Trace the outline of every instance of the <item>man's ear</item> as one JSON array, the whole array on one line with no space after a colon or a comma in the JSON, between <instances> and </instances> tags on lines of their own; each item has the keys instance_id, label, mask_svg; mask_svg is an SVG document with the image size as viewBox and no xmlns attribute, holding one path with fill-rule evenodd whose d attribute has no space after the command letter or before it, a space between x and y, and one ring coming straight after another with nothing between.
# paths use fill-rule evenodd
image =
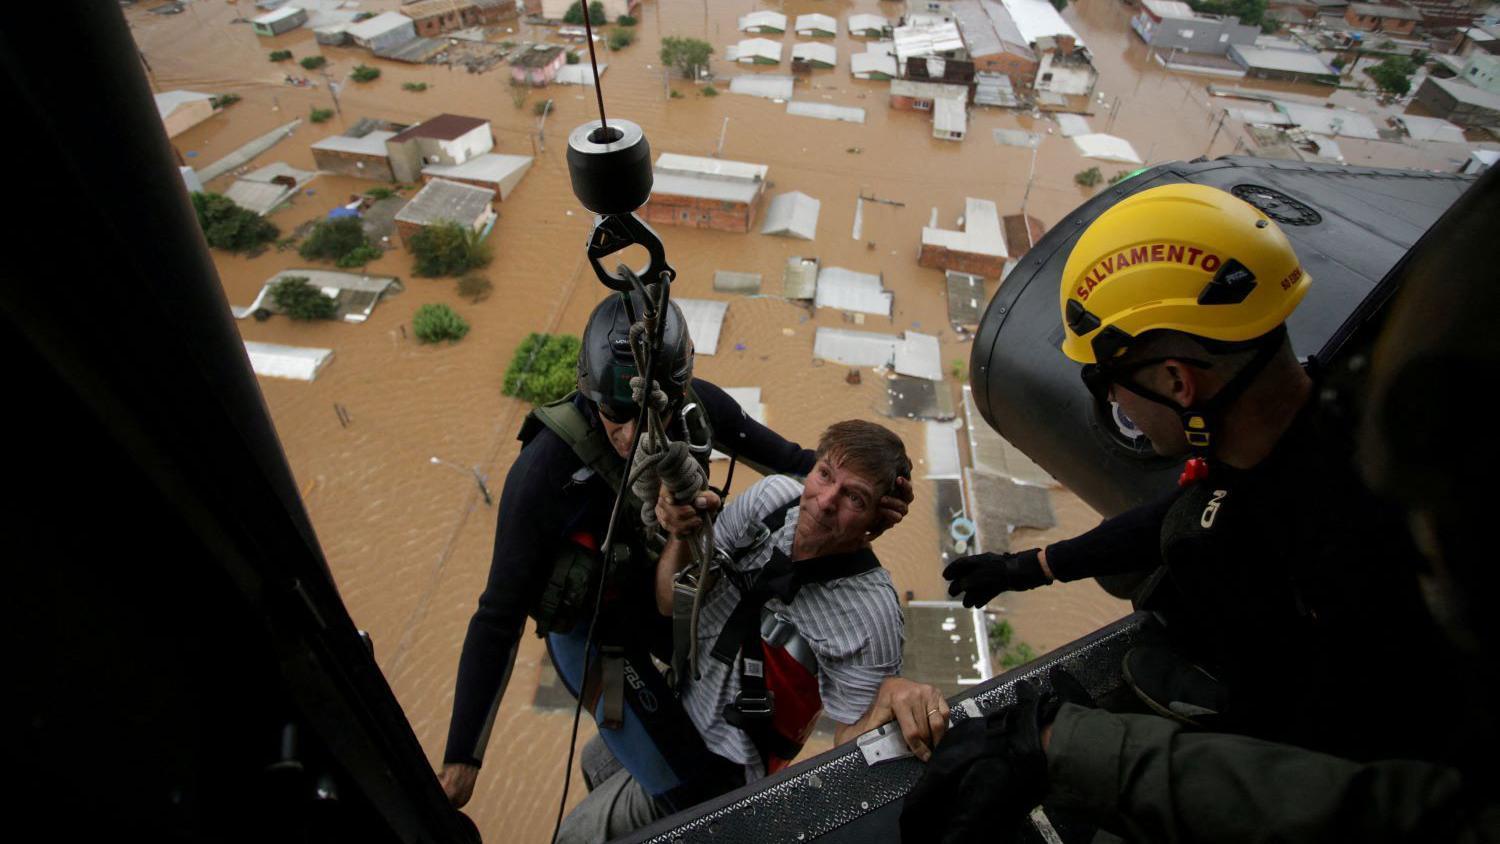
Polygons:
<instances>
[{"instance_id":1,"label":"man's ear","mask_svg":"<svg viewBox=\"0 0 1500 844\"><path fill-rule=\"evenodd\" d=\"M1166 381L1164 393L1175 401L1182 407L1191 407L1197 395L1202 389L1200 372L1191 366L1175 359L1168 359L1163 365Z\"/></svg>"}]
</instances>

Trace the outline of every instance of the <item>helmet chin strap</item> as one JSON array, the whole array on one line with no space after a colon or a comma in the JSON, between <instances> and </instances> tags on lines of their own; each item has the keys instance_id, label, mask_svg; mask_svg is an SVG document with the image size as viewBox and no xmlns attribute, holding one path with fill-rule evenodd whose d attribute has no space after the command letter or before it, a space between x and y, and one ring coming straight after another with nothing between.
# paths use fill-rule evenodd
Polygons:
<instances>
[{"instance_id":1,"label":"helmet chin strap","mask_svg":"<svg viewBox=\"0 0 1500 844\"><path fill-rule=\"evenodd\" d=\"M1170 408L1178 413L1191 456L1180 483L1186 484L1204 478L1207 473L1207 463L1216 445L1215 437L1224 411L1240 397L1280 349L1285 335L1284 328L1275 331L1261 339L1254 357L1210 398L1186 407L1168 397L1137 384L1125 381L1117 382L1119 386L1146 399Z\"/></svg>"}]
</instances>

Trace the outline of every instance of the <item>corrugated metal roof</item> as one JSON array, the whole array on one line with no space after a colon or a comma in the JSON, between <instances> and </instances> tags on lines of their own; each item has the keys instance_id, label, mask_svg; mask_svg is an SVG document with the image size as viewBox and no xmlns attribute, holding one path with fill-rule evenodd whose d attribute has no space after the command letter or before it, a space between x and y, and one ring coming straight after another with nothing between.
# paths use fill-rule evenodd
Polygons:
<instances>
[{"instance_id":1,"label":"corrugated metal roof","mask_svg":"<svg viewBox=\"0 0 1500 844\"><path fill-rule=\"evenodd\" d=\"M304 11L300 8L292 6L282 6L282 7L252 19L252 24L258 24L269 25L294 16Z\"/></svg>"},{"instance_id":2,"label":"corrugated metal roof","mask_svg":"<svg viewBox=\"0 0 1500 844\"><path fill-rule=\"evenodd\" d=\"M385 12L365 20L350 24L347 28L347 32L354 38L362 40L372 39L404 26L414 26L411 19L397 12Z\"/></svg>"},{"instance_id":3,"label":"corrugated metal roof","mask_svg":"<svg viewBox=\"0 0 1500 844\"><path fill-rule=\"evenodd\" d=\"M738 28L742 31L764 28L784 32L787 25L787 16L777 12L766 10L757 10L742 16L738 19Z\"/></svg>"},{"instance_id":4,"label":"corrugated metal roof","mask_svg":"<svg viewBox=\"0 0 1500 844\"><path fill-rule=\"evenodd\" d=\"M693 342L695 355L712 355L716 354L723 322L727 311L728 303L720 301L682 298L675 297L671 300L681 308Z\"/></svg>"},{"instance_id":5,"label":"corrugated metal roof","mask_svg":"<svg viewBox=\"0 0 1500 844\"><path fill-rule=\"evenodd\" d=\"M948 52L964 49L964 44L956 23L952 22L946 22L933 26L905 26L897 27L892 31L897 57L903 59L918 56L933 56Z\"/></svg>"},{"instance_id":6,"label":"corrugated metal roof","mask_svg":"<svg viewBox=\"0 0 1500 844\"><path fill-rule=\"evenodd\" d=\"M957 435L957 430L953 422L926 421L924 425L924 438L927 479L958 479L961 475L962 464L959 454Z\"/></svg>"},{"instance_id":7,"label":"corrugated metal roof","mask_svg":"<svg viewBox=\"0 0 1500 844\"><path fill-rule=\"evenodd\" d=\"M813 117L822 119L849 122L860 124L865 123L866 113L864 109L856 107L840 106L827 103L818 103L803 101L792 101L787 103L787 113L792 115Z\"/></svg>"},{"instance_id":8,"label":"corrugated metal roof","mask_svg":"<svg viewBox=\"0 0 1500 844\"><path fill-rule=\"evenodd\" d=\"M992 130L995 141L1003 145L1027 148L1037 148L1041 141L1041 134L1020 130L1003 129L997 128Z\"/></svg>"},{"instance_id":9,"label":"corrugated metal roof","mask_svg":"<svg viewBox=\"0 0 1500 844\"><path fill-rule=\"evenodd\" d=\"M594 77L589 65L582 63L574 65L565 65L558 69L553 81L562 84L572 84L590 86L594 85ZM601 79L609 65L601 62L598 66L598 73Z\"/></svg>"},{"instance_id":10,"label":"corrugated metal roof","mask_svg":"<svg viewBox=\"0 0 1500 844\"><path fill-rule=\"evenodd\" d=\"M254 372L257 376L284 378L295 380L312 381L333 355L333 349L290 346L252 341L243 341Z\"/></svg>"},{"instance_id":11,"label":"corrugated metal roof","mask_svg":"<svg viewBox=\"0 0 1500 844\"><path fill-rule=\"evenodd\" d=\"M1290 50L1243 45L1235 45L1231 48L1248 68L1256 68L1323 76L1338 76L1338 71L1328 65L1315 53L1308 51Z\"/></svg>"},{"instance_id":12,"label":"corrugated metal roof","mask_svg":"<svg viewBox=\"0 0 1500 844\"><path fill-rule=\"evenodd\" d=\"M1007 255L1005 240L996 204L992 201L966 196L964 226L963 231L948 230L935 227L923 227L921 242L955 251L990 256L1003 257Z\"/></svg>"},{"instance_id":13,"label":"corrugated metal roof","mask_svg":"<svg viewBox=\"0 0 1500 844\"><path fill-rule=\"evenodd\" d=\"M853 14L848 17L847 22L848 31L852 34L861 33L870 30L882 31L891 26L890 21L884 17L872 14Z\"/></svg>"},{"instance_id":14,"label":"corrugated metal roof","mask_svg":"<svg viewBox=\"0 0 1500 844\"><path fill-rule=\"evenodd\" d=\"M884 316L890 316L893 294L884 289L880 275L861 273L839 267L825 267L819 270L815 298L816 306Z\"/></svg>"},{"instance_id":15,"label":"corrugated metal roof","mask_svg":"<svg viewBox=\"0 0 1500 844\"><path fill-rule=\"evenodd\" d=\"M787 261L783 275L783 297L792 300L812 300L815 295L819 262L814 258L805 258L798 256L791 256Z\"/></svg>"},{"instance_id":16,"label":"corrugated metal roof","mask_svg":"<svg viewBox=\"0 0 1500 844\"><path fill-rule=\"evenodd\" d=\"M851 73L857 77L867 77L873 74L882 74L888 77L895 77L898 71L896 58L892 54L882 51L869 51L862 53L856 53L851 56Z\"/></svg>"},{"instance_id":17,"label":"corrugated metal roof","mask_svg":"<svg viewBox=\"0 0 1500 844\"><path fill-rule=\"evenodd\" d=\"M495 191L470 185L435 178L426 184L415 196L394 218L398 221L427 225L445 221L453 221L465 226L471 225L490 211Z\"/></svg>"},{"instance_id":18,"label":"corrugated metal roof","mask_svg":"<svg viewBox=\"0 0 1500 844\"><path fill-rule=\"evenodd\" d=\"M940 345L937 336L910 331L903 333L903 342L895 347L894 362L894 370L901 374L937 381L943 380Z\"/></svg>"},{"instance_id":19,"label":"corrugated metal roof","mask_svg":"<svg viewBox=\"0 0 1500 844\"><path fill-rule=\"evenodd\" d=\"M1378 127L1364 114L1347 109L1330 109L1279 100L1274 104L1300 127L1310 132L1324 135L1354 137L1369 140L1380 140Z\"/></svg>"},{"instance_id":20,"label":"corrugated metal roof","mask_svg":"<svg viewBox=\"0 0 1500 844\"><path fill-rule=\"evenodd\" d=\"M486 153L456 165L430 165L423 168L422 174L451 179L480 181L496 185L502 199L507 198L510 192L533 163L533 158L528 156Z\"/></svg>"},{"instance_id":21,"label":"corrugated metal roof","mask_svg":"<svg viewBox=\"0 0 1500 844\"><path fill-rule=\"evenodd\" d=\"M802 42L793 44L792 55L793 61L801 61L820 64L829 67L834 67L837 63L837 51L835 47L829 44L810 42Z\"/></svg>"},{"instance_id":22,"label":"corrugated metal roof","mask_svg":"<svg viewBox=\"0 0 1500 844\"><path fill-rule=\"evenodd\" d=\"M1179 19L1190 19L1195 18L1196 14L1189 5L1181 0L1141 0L1141 5L1160 19L1174 18Z\"/></svg>"},{"instance_id":23,"label":"corrugated metal roof","mask_svg":"<svg viewBox=\"0 0 1500 844\"><path fill-rule=\"evenodd\" d=\"M762 188L760 184L715 179L699 176L665 172L657 172L654 177L653 195L670 195L729 202L750 203Z\"/></svg>"},{"instance_id":24,"label":"corrugated metal roof","mask_svg":"<svg viewBox=\"0 0 1500 844\"><path fill-rule=\"evenodd\" d=\"M965 100L957 98L944 98L935 100L933 114L934 133L941 135L965 135L967 130L967 112Z\"/></svg>"},{"instance_id":25,"label":"corrugated metal roof","mask_svg":"<svg viewBox=\"0 0 1500 844\"><path fill-rule=\"evenodd\" d=\"M443 113L410 127L391 138L392 142L399 143L416 138L432 138L442 140L454 140L476 129L489 126L489 121L482 118Z\"/></svg>"},{"instance_id":26,"label":"corrugated metal roof","mask_svg":"<svg viewBox=\"0 0 1500 844\"><path fill-rule=\"evenodd\" d=\"M813 354L815 358L833 361L852 366L884 367L890 366L894 359L896 346L902 342L899 337L889 334L820 327L816 330Z\"/></svg>"},{"instance_id":27,"label":"corrugated metal roof","mask_svg":"<svg viewBox=\"0 0 1500 844\"><path fill-rule=\"evenodd\" d=\"M1404 114L1394 118L1402 123L1409 135L1415 140L1436 141L1461 144L1466 142L1463 128L1443 119Z\"/></svg>"},{"instance_id":28,"label":"corrugated metal roof","mask_svg":"<svg viewBox=\"0 0 1500 844\"><path fill-rule=\"evenodd\" d=\"M1402 6L1376 4L1356 3L1350 2L1347 7L1358 16L1418 21L1423 20L1420 11Z\"/></svg>"},{"instance_id":29,"label":"corrugated metal roof","mask_svg":"<svg viewBox=\"0 0 1500 844\"><path fill-rule=\"evenodd\" d=\"M764 97L762 98L788 100L793 96L794 80L791 76L768 75L746 75L733 78L730 83L730 93Z\"/></svg>"},{"instance_id":30,"label":"corrugated metal roof","mask_svg":"<svg viewBox=\"0 0 1500 844\"><path fill-rule=\"evenodd\" d=\"M661 153L654 166L658 172L668 172L689 175L698 175L711 176L718 178L757 182L763 181L768 173L768 166L759 164L730 160L670 153Z\"/></svg>"},{"instance_id":31,"label":"corrugated metal roof","mask_svg":"<svg viewBox=\"0 0 1500 844\"><path fill-rule=\"evenodd\" d=\"M1084 47L1084 42L1048 0L1001 0L1028 46L1033 45L1041 38L1062 35L1072 36L1077 46Z\"/></svg>"},{"instance_id":32,"label":"corrugated metal roof","mask_svg":"<svg viewBox=\"0 0 1500 844\"><path fill-rule=\"evenodd\" d=\"M395 132L377 130L359 138L337 135L323 139L311 145L311 149L337 151L383 157L388 156L386 141L396 136Z\"/></svg>"},{"instance_id":33,"label":"corrugated metal roof","mask_svg":"<svg viewBox=\"0 0 1500 844\"><path fill-rule=\"evenodd\" d=\"M185 90L174 90L153 95L160 117L165 118L182 105L189 102L208 100L212 100L214 95Z\"/></svg>"},{"instance_id":34,"label":"corrugated metal roof","mask_svg":"<svg viewBox=\"0 0 1500 844\"><path fill-rule=\"evenodd\" d=\"M1123 163L1141 164L1142 161L1130 143L1126 140L1116 136L1100 133L1077 135L1071 138L1083 156L1100 160Z\"/></svg>"},{"instance_id":35,"label":"corrugated metal roof","mask_svg":"<svg viewBox=\"0 0 1500 844\"><path fill-rule=\"evenodd\" d=\"M754 294L760 291L762 280L761 274L718 270L714 274L714 289L719 292L742 293Z\"/></svg>"},{"instance_id":36,"label":"corrugated metal roof","mask_svg":"<svg viewBox=\"0 0 1500 844\"><path fill-rule=\"evenodd\" d=\"M781 62L782 48L781 43L762 38L743 39L726 49L726 59L730 61L743 62L753 61L757 58L774 63Z\"/></svg>"},{"instance_id":37,"label":"corrugated metal roof","mask_svg":"<svg viewBox=\"0 0 1500 844\"><path fill-rule=\"evenodd\" d=\"M830 34L837 34L837 20L829 15L817 13L798 15L796 20L795 29L798 34L807 34L813 32L826 32Z\"/></svg>"},{"instance_id":38,"label":"corrugated metal roof","mask_svg":"<svg viewBox=\"0 0 1500 844\"><path fill-rule=\"evenodd\" d=\"M1060 133L1065 137L1072 137L1078 135L1088 134L1092 131L1086 119L1080 115L1068 113L1056 113L1055 117L1059 125Z\"/></svg>"},{"instance_id":39,"label":"corrugated metal roof","mask_svg":"<svg viewBox=\"0 0 1500 844\"><path fill-rule=\"evenodd\" d=\"M1494 110L1500 110L1500 95L1493 94L1463 82L1428 77L1428 82L1436 85L1461 102Z\"/></svg>"},{"instance_id":40,"label":"corrugated metal roof","mask_svg":"<svg viewBox=\"0 0 1500 844\"><path fill-rule=\"evenodd\" d=\"M949 98L967 99L967 86L900 79L892 79L891 84L891 95L896 96L905 96L920 99L930 99L935 100Z\"/></svg>"},{"instance_id":41,"label":"corrugated metal roof","mask_svg":"<svg viewBox=\"0 0 1500 844\"><path fill-rule=\"evenodd\" d=\"M761 234L787 236L814 241L821 204L819 200L800 192L793 191L775 196L769 201ZM756 275L756 288L760 278Z\"/></svg>"}]
</instances>

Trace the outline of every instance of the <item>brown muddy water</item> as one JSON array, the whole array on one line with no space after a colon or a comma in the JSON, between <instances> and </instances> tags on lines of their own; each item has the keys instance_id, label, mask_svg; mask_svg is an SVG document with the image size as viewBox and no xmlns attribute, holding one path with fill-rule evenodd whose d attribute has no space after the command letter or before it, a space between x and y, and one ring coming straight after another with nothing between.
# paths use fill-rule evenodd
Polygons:
<instances>
[{"instance_id":1,"label":"brown muddy water","mask_svg":"<svg viewBox=\"0 0 1500 844\"><path fill-rule=\"evenodd\" d=\"M370 273L400 276L407 292L381 303L365 324L239 323L245 339L335 349L335 357L314 383L263 379L262 389L325 554L354 621L372 634L379 663L434 765L441 760L460 645L488 569L495 518L467 475L429 459L479 468L497 488L518 450L514 436L528 407L500 394L502 369L529 331L576 331L604 291L582 262L590 220L571 194L564 158L566 132L597 116L589 89L555 85L514 104L505 66L484 74L382 61L355 49L320 48L307 29L264 40L234 18L255 13L251 1L196 0L175 17L126 11L157 88L239 93L244 100L173 140L188 162L201 168L283 122L332 105L321 74L267 61L273 48L326 56L336 81L361 62L382 68L376 83L347 83L339 98L343 116L322 125L307 124L258 160L314 168L308 145L369 116L411 123L444 111L484 117L493 123L497 152L537 155L534 166L500 212L494 232L493 295L478 305L458 297L453 280L413 278L409 257L398 248L370 267ZM786 256L815 255L827 264L882 274L895 299L893 318L868 318L866 331L920 330L940 336L944 361L967 361L969 348L947 328L942 273L916 267L917 240L933 209L952 228L967 195L995 200L1004 214L1019 209L1032 153L994 143L991 128L1050 130L1054 123L1011 112L976 108L962 144L932 139L929 115L887 109L887 85L850 79L847 58L861 42L839 35L840 68L817 72L798 86L797 98L866 108L864 126L794 117L769 100L732 95L709 98L684 81L665 83L656 55L662 34L700 37L722 50L739 39L735 19L763 3L648 0L640 13L637 44L608 55L603 87L608 113L641 123L655 151L710 155L724 131L723 157L768 164L773 193L798 189L823 201L816 242L673 228L661 232L679 273L674 295L711 299L714 270L758 271L775 294ZM776 298L732 298L717 355L698 358L698 374L724 386L761 386L770 426L807 444L830 422L853 416L876 417L884 388L877 376L849 386L843 366L821 365L810 356L815 327L848 325L840 311L811 311ZM1122 97L1108 131L1129 139L1150 162L1229 154L1243 134L1233 123L1213 138L1217 109L1198 78L1164 73L1126 26L1132 10L1115 0L1082 0L1064 12L1096 56L1106 108ZM488 841L545 841L557 809L570 718L530 706L545 651L538 639L525 638L470 811ZM1005 606L1019 637L1041 650L1058 646L1123 614L1128 608L1088 582L1026 593ZM876 543L900 590L921 599L944 599L930 484L919 483L910 519ZM1051 133L1040 147L1028 210L1050 227L1087 197L1071 177L1090 165L1065 138ZM253 259L214 253L228 303L247 305L270 275L303 264L294 252L272 250ZM449 303L473 325L468 337L455 346L420 347L403 331L416 307L427 302ZM326 175L271 218L287 233L373 184ZM1013 538L1015 547L1062 538L1092 526L1099 517L1069 492L1053 496L1060 524L1049 532ZM901 3L789 0L777 8L789 15L817 11L843 18L854 11L900 16ZM1439 167L1444 159L1395 144L1354 145L1361 163ZM851 238L856 196L863 191L904 205L865 204L862 238ZM913 421L889 422L920 458L923 430ZM522 32L495 38L546 41L551 29L516 24ZM548 96L556 102L541 134L531 106ZM316 90L285 85L287 72L321 83ZM721 78L752 71L715 61ZM342 429L334 403L347 407L353 423ZM401 90L407 80L430 84L421 94ZM1106 131L1108 113L1092 116L1095 131ZM362 8L378 12L396 3L366 1ZM1100 163L1107 176L1132 167ZM208 186L223 191L232 176Z\"/></svg>"}]
</instances>

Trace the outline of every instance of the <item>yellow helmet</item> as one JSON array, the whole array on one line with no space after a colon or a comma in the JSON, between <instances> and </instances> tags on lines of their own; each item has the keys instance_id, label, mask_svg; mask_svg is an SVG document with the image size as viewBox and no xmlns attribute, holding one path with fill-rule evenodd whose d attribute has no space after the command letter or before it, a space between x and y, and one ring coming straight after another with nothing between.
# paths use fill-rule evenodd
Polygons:
<instances>
[{"instance_id":1,"label":"yellow helmet","mask_svg":"<svg viewBox=\"0 0 1500 844\"><path fill-rule=\"evenodd\" d=\"M1282 231L1258 209L1222 190L1197 184L1175 184L1148 189L1121 201L1099 216L1077 240L1064 268L1060 296L1066 330L1061 350L1077 363L1104 364L1125 352L1134 338L1153 330L1172 330L1217 341L1238 342L1259 338L1283 324L1304 296L1311 281Z\"/></svg>"}]
</instances>

